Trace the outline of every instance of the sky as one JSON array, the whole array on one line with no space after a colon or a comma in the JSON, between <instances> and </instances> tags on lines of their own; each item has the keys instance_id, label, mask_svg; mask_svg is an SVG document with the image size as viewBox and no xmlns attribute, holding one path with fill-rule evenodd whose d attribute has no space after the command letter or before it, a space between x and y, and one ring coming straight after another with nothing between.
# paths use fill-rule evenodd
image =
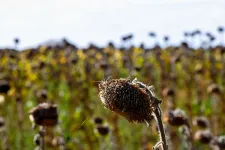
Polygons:
<instances>
[{"instance_id":1,"label":"sky","mask_svg":"<svg viewBox=\"0 0 225 150\"><path fill-rule=\"evenodd\" d=\"M21 49L36 46L45 41L52 39L60 39L65 37L80 47L87 46L90 42L102 46L106 45L110 40L119 45L121 44L121 36L126 34L133 33L134 35L133 43L137 45L141 42L147 43L145 45L150 45L152 41L148 36L148 32L153 31L157 33L158 42L161 42L163 36L168 34L171 38L171 43L177 43L184 39L183 34L184 31L191 31L196 29L200 29L204 32L211 31L216 35L218 26L225 26L225 0L0 0L0 48L14 46L13 39L18 36L21 40L19 47Z\"/></svg>"}]
</instances>

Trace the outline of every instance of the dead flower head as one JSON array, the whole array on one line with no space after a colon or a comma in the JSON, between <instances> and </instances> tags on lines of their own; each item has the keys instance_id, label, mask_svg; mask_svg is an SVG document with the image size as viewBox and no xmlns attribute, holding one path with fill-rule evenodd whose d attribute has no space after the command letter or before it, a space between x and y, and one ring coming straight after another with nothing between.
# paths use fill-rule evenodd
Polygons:
<instances>
[{"instance_id":1,"label":"dead flower head","mask_svg":"<svg viewBox=\"0 0 225 150\"><path fill-rule=\"evenodd\" d=\"M216 141L217 141L217 145L222 149L225 149L225 135L222 135L218 137Z\"/></svg>"},{"instance_id":2,"label":"dead flower head","mask_svg":"<svg viewBox=\"0 0 225 150\"><path fill-rule=\"evenodd\" d=\"M0 80L0 93L6 93L10 90L10 86L8 81L4 80Z\"/></svg>"},{"instance_id":3,"label":"dead flower head","mask_svg":"<svg viewBox=\"0 0 225 150\"><path fill-rule=\"evenodd\" d=\"M107 135L109 132L109 127L100 125L98 125L96 129L97 129L98 133L103 136Z\"/></svg>"},{"instance_id":4,"label":"dead flower head","mask_svg":"<svg viewBox=\"0 0 225 150\"><path fill-rule=\"evenodd\" d=\"M30 112L30 120L36 124L36 125L47 126L55 126L58 122L58 116L57 105L53 105L48 103L42 103L32 109Z\"/></svg>"},{"instance_id":5,"label":"dead flower head","mask_svg":"<svg viewBox=\"0 0 225 150\"><path fill-rule=\"evenodd\" d=\"M202 116L198 116L200 117L195 117L193 121L193 123L196 127L197 126L201 128L205 128L209 127L209 121L206 117Z\"/></svg>"},{"instance_id":6,"label":"dead flower head","mask_svg":"<svg viewBox=\"0 0 225 150\"><path fill-rule=\"evenodd\" d=\"M149 87L141 82L137 81L137 78L132 81L129 79L112 79L110 80L102 81L99 85L100 92L99 95L103 105L110 110L119 114L124 117L130 122L136 122L141 123L145 121L147 123L151 121L153 117L152 118L152 113L155 109L155 104L160 102L160 100L156 99L153 92L152 93L152 88L151 86Z\"/></svg>"},{"instance_id":7,"label":"dead flower head","mask_svg":"<svg viewBox=\"0 0 225 150\"><path fill-rule=\"evenodd\" d=\"M97 124L102 124L103 122L103 118L99 117L95 117L94 119L94 123Z\"/></svg>"},{"instance_id":8,"label":"dead flower head","mask_svg":"<svg viewBox=\"0 0 225 150\"><path fill-rule=\"evenodd\" d=\"M171 96L171 97L175 95L175 92L173 88L165 88L163 91L163 96L167 97L168 95L168 97Z\"/></svg>"},{"instance_id":9,"label":"dead flower head","mask_svg":"<svg viewBox=\"0 0 225 150\"><path fill-rule=\"evenodd\" d=\"M207 89L208 93L211 94L220 94L220 90L217 84L213 83L214 84L209 85Z\"/></svg>"},{"instance_id":10,"label":"dead flower head","mask_svg":"<svg viewBox=\"0 0 225 150\"><path fill-rule=\"evenodd\" d=\"M205 144L209 144L210 142L213 138L213 137L212 133L208 130L202 130L198 131L195 133L194 138L195 140L200 142L201 143Z\"/></svg>"},{"instance_id":11,"label":"dead flower head","mask_svg":"<svg viewBox=\"0 0 225 150\"><path fill-rule=\"evenodd\" d=\"M170 110L168 113L168 115L166 119L169 124L173 126L177 126L188 125L188 119L184 112L185 111L183 111L180 109L176 109L174 110Z\"/></svg>"},{"instance_id":12,"label":"dead flower head","mask_svg":"<svg viewBox=\"0 0 225 150\"><path fill-rule=\"evenodd\" d=\"M4 127L5 123L5 121L3 117L0 117L0 128Z\"/></svg>"}]
</instances>

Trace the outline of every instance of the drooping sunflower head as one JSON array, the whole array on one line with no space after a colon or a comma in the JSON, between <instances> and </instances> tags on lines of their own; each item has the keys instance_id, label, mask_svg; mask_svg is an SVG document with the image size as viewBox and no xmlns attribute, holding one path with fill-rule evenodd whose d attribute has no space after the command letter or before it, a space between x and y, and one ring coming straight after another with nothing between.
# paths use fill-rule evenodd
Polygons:
<instances>
[{"instance_id":1,"label":"drooping sunflower head","mask_svg":"<svg viewBox=\"0 0 225 150\"><path fill-rule=\"evenodd\" d=\"M147 85L144 84L136 80L136 79L132 81L129 79L110 79L112 80L103 81L99 84L99 88L100 92L99 94L102 104L108 109L119 114L127 119L128 121L133 122L139 122L137 123L147 122L151 121L152 117L152 113L154 110L154 94Z\"/></svg>"}]
</instances>

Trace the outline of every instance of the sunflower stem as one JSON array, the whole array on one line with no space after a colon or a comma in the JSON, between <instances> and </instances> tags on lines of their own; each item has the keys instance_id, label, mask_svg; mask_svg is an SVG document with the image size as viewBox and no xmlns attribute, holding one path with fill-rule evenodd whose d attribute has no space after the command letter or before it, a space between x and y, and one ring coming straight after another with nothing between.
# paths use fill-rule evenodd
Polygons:
<instances>
[{"instance_id":1,"label":"sunflower stem","mask_svg":"<svg viewBox=\"0 0 225 150\"><path fill-rule=\"evenodd\" d=\"M45 150L45 138L44 140L45 132L45 128L46 127L42 126L41 125L39 133L41 137L41 144L40 142L41 145L40 146L41 150Z\"/></svg>"},{"instance_id":2,"label":"sunflower stem","mask_svg":"<svg viewBox=\"0 0 225 150\"><path fill-rule=\"evenodd\" d=\"M157 106L153 114L154 118L157 122L158 129L160 140L159 142L162 143L162 149L164 150L168 150L168 146L166 141L165 132L162 121L162 117L161 110L159 106Z\"/></svg>"}]
</instances>

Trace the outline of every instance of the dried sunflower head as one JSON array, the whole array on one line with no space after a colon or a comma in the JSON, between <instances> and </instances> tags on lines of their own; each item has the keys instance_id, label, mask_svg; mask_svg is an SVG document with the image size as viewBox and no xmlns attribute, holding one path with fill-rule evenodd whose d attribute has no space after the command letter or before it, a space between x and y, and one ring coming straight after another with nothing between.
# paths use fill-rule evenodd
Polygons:
<instances>
[{"instance_id":1,"label":"dried sunflower head","mask_svg":"<svg viewBox=\"0 0 225 150\"><path fill-rule=\"evenodd\" d=\"M162 95L166 97L169 96L174 96L175 94L175 92L173 88L166 88L164 89L162 94L164 94Z\"/></svg>"},{"instance_id":2,"label":"dried sunflower head","mask_svg":"<svg viewBox=\"0 0 225 150\"><path fill-rule=\"evenodd\" d=\"M184 112L185 111L181 111L183 110L176 108L178 109L172 110L171 109L168 113L168 115L166 119L169 124L173 126L177 126L188 125L188 119Z\"/></svg>"},{"instance_id":3,"label":"dried sunflower head","mask_svg":"<svg viewBox=\"0 0 225 150\"><path fill-rule=\"evenodd\" d=\"M217 29L218 32L220 33L224 32L224 28L221 26L220 25Z\"/></svg>"},{"instance_id":4,"label":"dried sunflower head","mask_svg":"<svg viewBox=\"0 0 225 150\"><path fill-rule=\"evenodd\" d=\"M4 118L0 116L0 128L4 127L5 123L5 119Z\"/></svg>"},{"instance_id":5,"label":"dried sunflower head","mask_svg":"<svg viewBox=\"0 0 225 150\"><path fill-rule=\"evenodd\" d=\"M5 93L5 94L10 90L10 86L8 81L4 80L0 80L0 93Z\"/></svg>"},{"instance_id":6,"label":"dried sunflower head","mask_svg":"<svg viewBox=\"0 0 225 150\"><path fill-rule=\"evenodd\" d=\"M201 128L205 128L209 127L209 121L206 117L202 116L194 118L193 123L194 125L200 127Z\"/></svg>"},{"instance_id":7,"label":"dried sunflower head","mask_svg":"<svg viewBox=\"0 0 225 150\"><path fill-rule=\"evenodd\" d=\"M211 94L220 94L221 91L220 90L217 84L213 83L214 84L209 85L207 89L208 93Z\"/></svg>"},{"instance_id":8,"label":"dried sunflower head","mask_svg":"<svg viewBox=\"0 0 225 150\"><path fill-rule=\"evenodd\" d=\"M100 125L98 125L96 129L97 129L98 133L103 136L104 136L108 134L110 130L109 131L109 127Z\"/></svg>"},{"instance_id":9,"label":"dried sunflower head","mask_svg":"<svg viewBox=\"0 0 225 150\"><path fill-rule=\"evenodd\" d=\"M42 89L38 91L37 90L36 95L38 98L47 99L47 93L48 95L47 90L43 89Z\"/></svg>"},{"instance_id":10,"label":"dried sunflower head","mask_svg":"<svg viewBox=\"0 0 225 150\"><path fill-rule=\"evenodd\" d=\"M201 143L205 144L209 144L210 142L213 138L213 137L212 133L208 130L200 130L196 132L194 136L194 138L195 140L200 142Z\"/></svg>"},{"instance_id":11,"label":"dried sunflower head","mask_svg":"<svg viewBox=\"0 0 225 150\"><path fill-rule=\"evenodd\" d=\"M58 121L58 116L57 105L53 105L48 103L43 103L39 104L36 108L35 106L30 112L30 120L36 124L36 125L47 126L53 126L57 125Z\"/></svg>"},{"instance_id":12,"label":"dried sunflower head","mask_svg":"<svg viewBox=\"0 0 225 150\"><path fill-rule=\"evenodd\" d=\"M95 117L94 119L94 123L97 124L102 124L103 122L103 118L99 117Z\"/></svg>"},{"instance_id":13,"label":"dried sunflower head","mask_svg":"<svg viewBox=\"0 0 225 150\"><path fill-rule=\"evenodd\" d=\"M39 146L41 142L41 140L40 142L41 138L40 134L36 134L33 139L33 141L35 145Z\"/></svg>"},{"instance_id":14,"label":"dried sunflower head","mask_svg":"<svg viewBox=\"0 0 225 150\"><path fill-rule=\"evenodd\" d=\"M217 145L222 149L225 149L225 135L222 135L218 137L216 141L217 141Z\"/></svg>"},{"instance_id":15,"label":"dried sunflower head","mask_svg":"<svg viewBox=\"0 0 225 150\"><path fill-rule=\"evenodd\" d=\"M119 114L124 117L130 122L136 122L140 123L145 122L150 122L152 119L152 112L156 109L156 105L161 101L156 98L155 97L153 92L151 88L141 82L137 81L137 78L132 81L129 79L112 79L110 80L102 81L99 85L100 92L99 95L103 105L110 110Z\"/></svg>"}]
</instances>

